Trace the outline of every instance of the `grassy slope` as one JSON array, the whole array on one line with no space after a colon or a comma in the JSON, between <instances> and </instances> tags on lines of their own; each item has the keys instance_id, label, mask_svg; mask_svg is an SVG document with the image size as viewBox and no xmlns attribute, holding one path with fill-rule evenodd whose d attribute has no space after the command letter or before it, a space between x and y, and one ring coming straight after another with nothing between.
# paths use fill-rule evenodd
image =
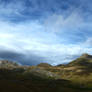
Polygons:
<instances>
[{"instance_id":1,"label":"grassy slope","mask_svg":"<svg viewBox=\"0 0 92 92\"><path fill-rule=\"evenodd\" d=\"M41 64L37 66L25 67L18 67L20 66L14 67L5 67L0 68L0 92L92 92L92 59L87 58L83 57L81 58L79 58L73 61L67 65L54 66L54 67L47 64Z\"/></svg>"},{"instance_id":2,"label":"grassy slope","mask_svg":"<svg viewBox=\"0 0 92 92\"><path fill-rule=\"evenodd\" d=\"M35 76L34 74L30 74L30 77L29 75L24 73L23 71L18 73L19 72L17 72L13 70L4 69L0 69L1 72L0 73L2 76L0 78L0 92L68 92L68 91L72 92L91 92L91 89L88 89L88 91L87 90L85 91L84 88L80 88L79 86L74 86L75 84L70 82L70 81L59 79L60 80L50 79L44 79L43 77L43 79L40 77Z\"/></svg>"}]
</instances>

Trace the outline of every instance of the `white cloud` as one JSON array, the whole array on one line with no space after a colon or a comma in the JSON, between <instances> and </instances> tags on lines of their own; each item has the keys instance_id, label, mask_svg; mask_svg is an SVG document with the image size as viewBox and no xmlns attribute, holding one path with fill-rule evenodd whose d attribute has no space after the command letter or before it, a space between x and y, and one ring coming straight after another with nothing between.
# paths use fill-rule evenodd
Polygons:
<instances>
[{"instance_id":1,"label":"white cloud","mask_svg":"<svg viewBox=\"0 0 92 92\"><path fill-rule=\"evenodd\" d=\"M86 42L81 42L81 45L79 40L76 41L75 44L71 43L75 40L73 39L83 39L85 40L83 37L84 36L86 36L85 33L86 32L91 29L92 29L92 22L86 21L86 20L77 8L76 10L71 12L69 9L69 13L70 12L67 16L64 14L53 14L42 20L38 21L39 20L34 21L30 20L25 22L15 23L7 21L1 17L0 22L0 50L4 49L5 50L10 50L22 53L26 55L31 52L32 53L38 56L44 57L47 58L48 62L52 64L57 64L70 61L76 57L73 56L78 56L82 54L83 53L87 52L91 54L92 48L88 48L89 46L91 47L92 38L90 38L86 37ZM11 3L5 7L3 6L5 5L0 6L0 13L1 15L14 16L16 15L20 16L24 16L20 14L26 7L24 6L24 2L21 1L17 3L16 2ZM29 9L31 12L36 10L39 7L37 6L32 10L32 7L31 10ZM92 33L91 30L89 34ZM41 21L42 23L39 22ZM86 30L81 30L84 29ZM82 37L81 34L83 35ZM17 4L17 8L16 6ZM7 11L6 9L7 7Z\"/></svg>"},{"instance_id":2,"label":"white cloud","mask_svg":"<svg viewBox=\"0 0 92 92\"><path fill-rule=\"evenodd\" d=\"M80 12L79 11L76 11L72 12L69 16L65 17L65 15L61 14L57 15L59 14L54 14L48 17L44 22L44 26L46 27L46 31L50 31L54 32L58 33L57 32L67 31L71 32L69 31L73 31L73 32L77 30L77 32L79 28L83 27L85 21ZM85 24L87 24L86 22Z\"/></svg>"},{"instance_id":3,"label":"white cloud","mask_svg":"<svg viewBox=\"0 0 92 92\"><path fill-rule=\"evenodd\" d=\"M10 50L26 54L28 55L29 51L30 52L36 55L47 58L48 62L52 64L57 64L71 61L72 60L74 56L78 56L81 55L81 54L86 52L91 53L92 49L92 48L88 48L82 45L83 43L84 45L84 41L82 44L69 44L71 43L67 44L63 43L62 42L64 38L60 37L59 37L54 33L49 31L51 30L49 28L47 32L45 32L45 28L42 23L41 25L38 20L38 22L36 21L32 22L20 23L16 24L5 21L0 21L1 28L0 31L0 44L1 50L3 46L4 48L2 49L9 50ZM63 24L63 20L61 24L65 26L65 29L68 25L69 27L68 23L73 24L69 21L68 21ZM56 17L58 18L54 17L57 21L57 25L59 23L60 25L61 21L60 20L60 24L58 21L59 21L58 16ZM86 44L91 42L89 40L85 42ZM52 22L53 24L53 18L51 22L49 25L51 25ZM53 26L50 26L47 28L51 27ZM59 27L55 28L58 29L58 28ZM61 42L59 41L62 40ZM72 29L71 31L73 31ZM69 19L70 21L70 18ZM49 38L46 38L47 37ZM57 42L59 43L56 43Z\"/></svg>"}]
</instances>

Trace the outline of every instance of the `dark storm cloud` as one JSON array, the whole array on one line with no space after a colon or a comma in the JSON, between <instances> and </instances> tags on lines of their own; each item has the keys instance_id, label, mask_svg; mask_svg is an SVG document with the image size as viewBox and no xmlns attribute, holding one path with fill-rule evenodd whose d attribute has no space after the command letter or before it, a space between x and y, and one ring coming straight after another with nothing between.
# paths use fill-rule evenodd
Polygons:
<instances>
[{"instance_id":1,"label":"dark storm cloud","mask_svg":"<svg viewBox=\"0 0 92 92\"><path fill-rule=\"evenodd\" d=\"M4 50L0 51L0 59L6 60L10 60L21 64L24 65L35 65L40 63L44 58L41 57L30 53L26 54L24 54L12 51L7 51Z\"/></svg>"}]
</instances>

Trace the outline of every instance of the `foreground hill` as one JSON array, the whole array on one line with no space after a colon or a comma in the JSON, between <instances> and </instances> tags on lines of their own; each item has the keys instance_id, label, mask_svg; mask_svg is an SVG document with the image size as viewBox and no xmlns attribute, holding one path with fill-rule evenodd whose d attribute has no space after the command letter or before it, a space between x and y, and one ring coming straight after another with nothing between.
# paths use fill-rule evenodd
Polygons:
<instances>
[{"instance_id":1,"label":"foreground hill","mask_svg":"<svg viewBox=\"0 0 92 92\"><path fill-rule=\"evenodd\" d=\"M83 55L70 63L66 65L64 65L52 66L46 63L42 63L36 66L21 66L13 62L7 61L6 60L0 61L0 92L92 92L92 56L87 54L83 54Z\"/></svg>"}]
</instances>

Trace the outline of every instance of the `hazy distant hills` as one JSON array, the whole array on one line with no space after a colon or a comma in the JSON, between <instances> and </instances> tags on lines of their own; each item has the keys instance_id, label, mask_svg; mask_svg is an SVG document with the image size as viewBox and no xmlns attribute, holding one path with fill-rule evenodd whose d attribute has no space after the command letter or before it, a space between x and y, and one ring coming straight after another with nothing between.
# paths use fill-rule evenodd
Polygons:
<instances>
[{"instance_id":1,"label":"hazy distant hills","mask_svg":"<svg viewBox=\"0 0 92 92\"><path fill-rule=\"evenodd\" d=\"M92 92L92 55L86 54L86 53L84 54L75 60L69 63L70 64L63 65L51 66L50 64L44 63L40 63L39 65L35 66L21 66L14 62L8 61L6 60L0 61L0 92L33 92Z\"/></svg>"}]
</instances>

